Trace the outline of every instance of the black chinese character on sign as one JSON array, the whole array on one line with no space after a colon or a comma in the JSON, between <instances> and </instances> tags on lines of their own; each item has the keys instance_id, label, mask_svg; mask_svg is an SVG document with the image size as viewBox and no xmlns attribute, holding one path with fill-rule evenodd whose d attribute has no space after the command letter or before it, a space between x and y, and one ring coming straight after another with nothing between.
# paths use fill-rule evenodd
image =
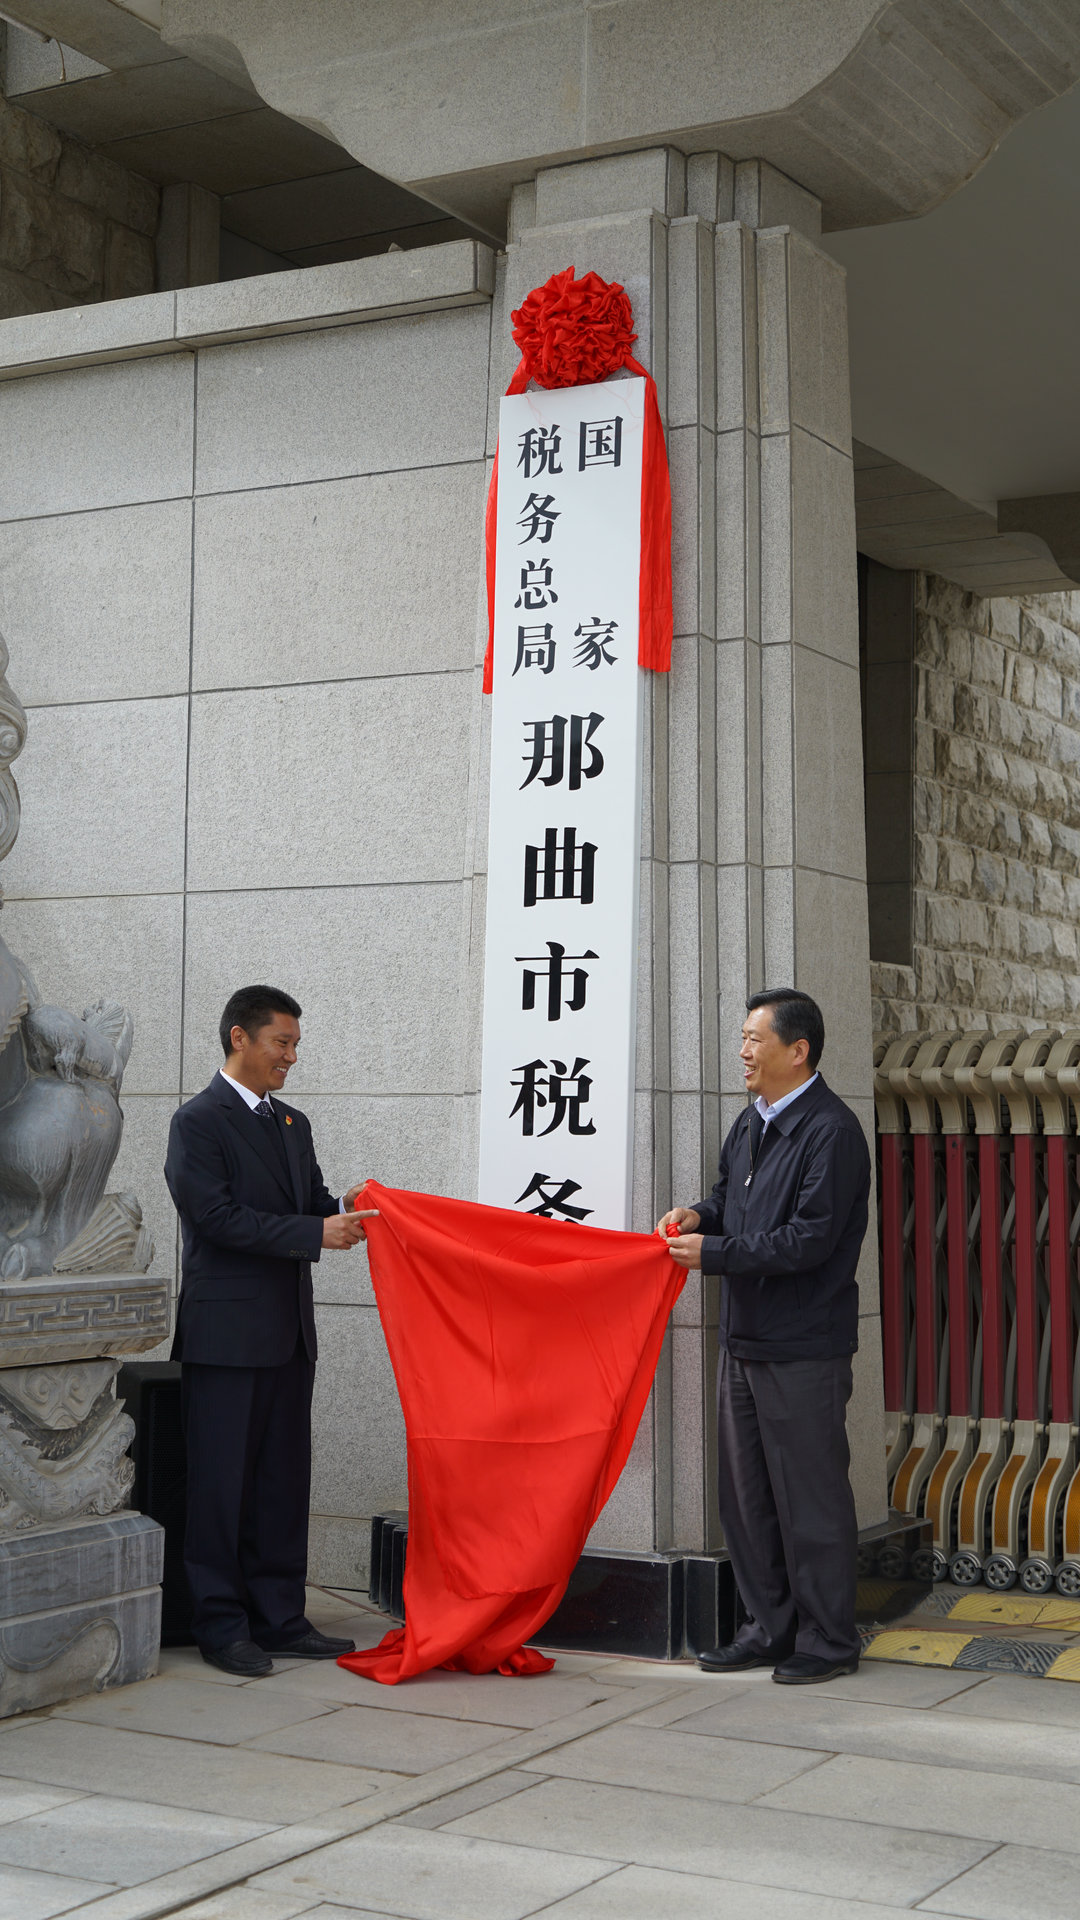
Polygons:
<instances>
[{"instance_id":1,"label":"black chinese character on sign","mask_svg":"<svg viewBox=\"0 0 1080 1920\"><path fill-rule=\"evenodd\" d=\"M521 591L514 603L515 608L527 610L541 610L558 601L559 596L552 586L553 569L550 560L541 559L534 567L526 563L520 570Z\"/></svg>"},{"instance_id":2,"label":"black chinese character on sign","mask_svg":"<svg viewBox=\"0 0 1080 1920\"><path fill-rule=\"evenodd\" d=\"M554 507L554 497L549 494L541 497L534 492L529 495L517 524L527 528L520 545L536 539L541 544L549 544L555 521L561 515Z\"/></svg>"},{"instance_id":3,"label":"black chinese character on sign","mask_svg":"<svg viewBox=\"0 0 1080 1920\"><path fill-rule=\"evenodd\" d=\"M574 791L580 788L582 779L591 780L601 773L604 763L602 754L590 741L604 718L595 712L586 715L571 715L569 719L570 744L568 757L566 751L567 717L555 714L550 721L524 722L528 752L521 758L532 763L520 791L539 776L542 784L550 787L560 784L566 770L568 789ZM587 765L582 759L588 754Z\"/></svg>"},{"instance_id":4,"label":"black chinese character on sign","mask_svg":"<svg viewBox=\"0 0 1080 1920\"><path fill-rule=\"evenodd\" d=\"M558 458L561 448L561 428L554 422L550 428L530 428L520 436L518 465L523 468L525 479L546 471L553 475L560 474L563 470Z\"/></svg>"},{"instance_id":5,"label":"black chinese character on sign","mask_svg":"<svg viewBox=\"0 0 1080 1920\"><path fill-rule=\"evenodd\" d=\"M622 416L617 416L612 419L595 421L581 421L579 433L579 453L578 468L581 472L590 467L604 465L619 467L621 463Z\"/></svg>"},{"instance_id":6,"label":"black chinese character on sign","mask_svg":"<svg viewBox=\"0 0 1080 1920\"><path fill-rule=\"evenodd\" d=\"M575 666L584 666L595 671L601 663L614 664L617 658L609 649L618 624L615 620L603 623L594 615L591 621L580 623L575 630L575 638L580 642L576 649Z\"/></svg>"},{"instance_id":7,"label":"black chinese character on sign","mask_svg":"<svg viewBox=\"0 0 1080 1920\"><path fill-rule=\"evenodd\" d=\"M519 1088L518 1098L509 1117L522 1113L522 1137L533 1136L536 1113L550 1106L551 1116L539 1137L555 1132L565 1123L570 1135L592 1135L596 1131L594 1121L582 1122L582 1109L589 1101L592 1079L584 1072L589 1060L578 1056L569 1072L564 1062L553 1060L550 1064L537 1058L514 1069L522 1075L521 1081L511 1080L511 1086Z\"/></svg>"},{"instance_id":8,"label":"black chinese character on sign","mask_svg":"<svg viewBox=\"0 0 1080 1920\"><path fill-rule=\"evenodd\" d=\"M518 626L517 655L512 677L523 667L538 667L543 674L550 674L554 667L556 642L552 639L552 630L550 624L528 627Z\"/></svg>"},{"instance_id":9,"label":"black chinese character on sign","mask_svg":"<svg viewBox=\"0 0 1080 1920\"><path fill-rule=\"evenodd\" d=\"M565 966L564 961L596 960L599 956L591 950L577 956L567 956L561 943L548 940L548 956L514 956L525 968L522 985L522 1007L524 1011L534 1010L538 980L546 981L547 1020L551 1022L560 1020L563 1003L563 985L568 982L571 988L564 1005L571 1011L579 1011L585 1006L588 971L583 966ZM536 970L534 963L541 967L542 971Z\"/></svg>"},{"instance_id":10,"label":"black chinese character on sign","mask_svg":"<svg viewBox=\"0 0 1080 1920\"><path fill-rule=\"evenodd\" d=\"M575 828L566 828L560 840L559 830L553 827L546 829L543 848L527 844L525 850L523 903L526 908L535 906L539 900L576 900L585 906L593 903L596 845L587 841L578 846Z\"/></svg>"},{"instance_id":11,"label":"black chinese character on sign","mask_svg":"<svg viewBox=\"0 0 1080 1920\"><path fill-rule=\"evenodd\" d=\"M529 1214L549 1218L559 1215L565 1218L580 1221L587 1217L594 1210L569 1204L572 1195L581 1191L580 1183L567 1179L558 1184L553 1177L537 1172L514 1204L520 1205L535 1194L541 1203L527 1209ZM557 1191L548 1191L557 1187Z\"/></svg>"}]
</instances>

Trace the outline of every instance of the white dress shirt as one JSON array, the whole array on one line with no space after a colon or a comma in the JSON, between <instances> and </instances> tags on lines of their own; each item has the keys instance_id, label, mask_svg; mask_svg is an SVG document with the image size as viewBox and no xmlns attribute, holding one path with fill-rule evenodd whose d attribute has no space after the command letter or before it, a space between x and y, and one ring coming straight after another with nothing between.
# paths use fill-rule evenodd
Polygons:
<instances>
[{"instance_id":1,"label":"white dress shirt","mask_svg":"<svg viewBox=\"0 0 1080 1920\"><path fill-rule=\"evenodd\" d=\"M259 1096L229 1074L223 1066L219 1071L233 1090L240 1095L253 1112L267 1096Z\"/></svg>"}]
</instances>

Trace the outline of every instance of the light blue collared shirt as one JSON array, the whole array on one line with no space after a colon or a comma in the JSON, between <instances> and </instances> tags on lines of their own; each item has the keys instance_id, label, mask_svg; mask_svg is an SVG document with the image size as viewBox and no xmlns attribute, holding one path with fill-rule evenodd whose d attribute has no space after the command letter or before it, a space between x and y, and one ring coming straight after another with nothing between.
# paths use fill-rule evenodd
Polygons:
<instances>
[{"instance_id":1,"label":"light blue collared shirt","mask_svg":"<svg viewBox=\"0 0 1080 1920\"><path fill-rule=\"evenodd\" d=\"M754 1104L764 1123L762 1139L770 1121L802 1095L812 1086L819 1076L817 1070L808 1080L772 1104L768 1104L763 1096L758 1096Z\"/></svg>"}]
</instances>

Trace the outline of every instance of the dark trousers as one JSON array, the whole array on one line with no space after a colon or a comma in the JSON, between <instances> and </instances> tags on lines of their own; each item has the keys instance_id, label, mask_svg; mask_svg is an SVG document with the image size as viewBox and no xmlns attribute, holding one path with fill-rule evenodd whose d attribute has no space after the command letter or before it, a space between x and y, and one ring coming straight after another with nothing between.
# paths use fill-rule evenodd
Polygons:
<instances>
[{"instance_id":1,"label":"dark trousers","mask_svg":"<svg viewBox=\"0 0 1080 1920\"><path fill-rule=\"evenodd\" d=\"M249 1637L270 1650L283 1647L309 1629L304 1612L310 1479L310 1415L314 1369L299 1343L291 1359L280 1367L256 1368L182 1364L182 1398L187 1458L187 1517L184 1558L193 1604L193 1634L200 1645L218 1648Z\"/></svg>"},{"instance_id":2,"label":"dark trousers","mask_svg":"<svg viewBox=\"0 0 1080 1920\"><path fill-rule=\"evenodd\" d=\"M852 1387L851 1358L779 1362L743 1362L720 1349L718 1371L718 1486L720 1515L740 1595L750 1618L738 1629L737 1643L765 1650L796 1651L839 1661L859 1653L855 1614L857 1523L848 1473L849 1459L845 1414Z\"/></svg>"}]
</instances>

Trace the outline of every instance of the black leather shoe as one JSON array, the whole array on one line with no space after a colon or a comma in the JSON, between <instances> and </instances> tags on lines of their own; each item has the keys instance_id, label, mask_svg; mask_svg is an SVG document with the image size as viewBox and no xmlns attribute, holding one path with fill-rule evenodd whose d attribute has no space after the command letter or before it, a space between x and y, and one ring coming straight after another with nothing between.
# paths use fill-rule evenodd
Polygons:
<instances>
[{"instance_id":1,"label":"black leather shoe","mask_svg":"<svg viewBox=\"0 0 1080 1920\"><path fill-rule=\"evenodd\" d=\"M330 1637L313 1628L293 1642L271 1649L278 1658L322 1659L331 1660L355 1651L355 1643L350 1639Z\"/></svg>"},{"instance_id":2,"label":"black leather shoe","mask_svg":"<svg viewBox=\"0 0 1080 1920\"><path fill-rule=\"evenodd\" d=\"M773 1680L781 1684L813 1684L856 1673L859 1665L859 1658L857 1654L844 1661L833 1661L824 1657L794 1653L776 1666L772 1676Z\"/></svg>"},{"instance_id":3,"label":"black leather shoe","mask_svg":"<svg viewBox=\"0 0 1080 1920\"><path fill-rule=\"evenodd\" d=\"M783 1649L768 1649L762 1650L735 1643L702 1652L698 1656L698 1664L704 1671L721 1673L775 1665L778 1659L784 1658Z\"/></svg>"},{"instance_id":4,"label":"black leather shoe","mask_svg":"<svg viewBox=\"0 0 1080 1920\"><path fill-rule=\"evenodd\" d=\"M264 1677L273 1672L273 1664L269 1654L250 1640L239 1640L222 1647L200 1646L200 1652L204 1661L228 1673L245 1678Z\"/></svg>"}]
</instances>

